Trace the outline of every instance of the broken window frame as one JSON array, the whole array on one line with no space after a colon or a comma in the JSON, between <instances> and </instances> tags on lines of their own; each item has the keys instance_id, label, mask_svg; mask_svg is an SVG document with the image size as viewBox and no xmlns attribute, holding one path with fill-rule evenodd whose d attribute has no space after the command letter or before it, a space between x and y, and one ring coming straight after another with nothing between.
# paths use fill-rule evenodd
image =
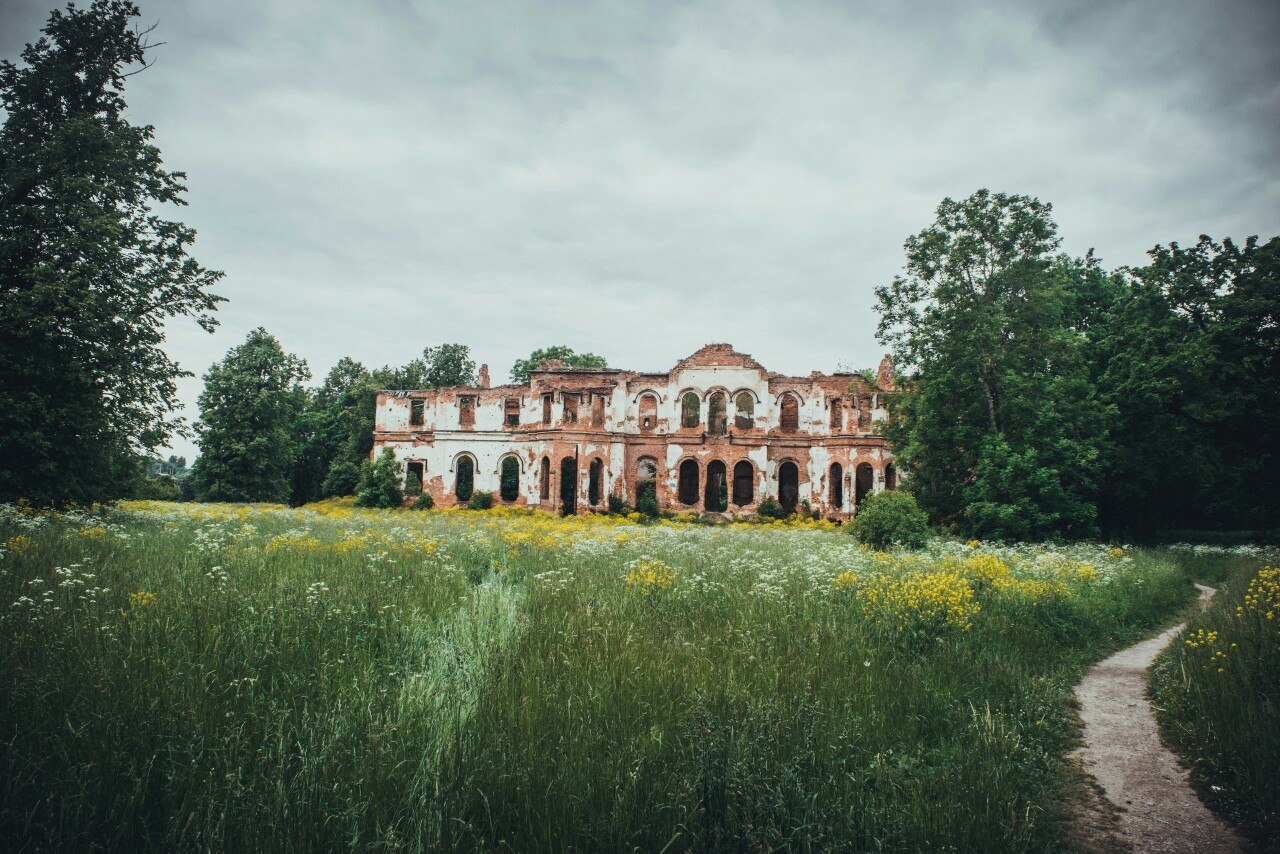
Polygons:
<instances>
[{"instance_id":1,"label":"broken window frame","mask_svg":"<svg viewBox=\"0 0 1280 854\"><path fill-rule=\"evenodd\" d=\"M701 425L701 402L696 392L688 391L681 396L681 427L685 429L695 429Z\"/></svg>"},{"instance_id":2,"label":"broken window frame","mask_svg":"<svg viewBox=\"0 0 1280 854\"><path fill-rule=\"evenodd\" d=\"M425 421L425 400L418 398L410 399L410 406L409 425L413 427L419 427L424 425Z\"/></svg>"}]
</instances>

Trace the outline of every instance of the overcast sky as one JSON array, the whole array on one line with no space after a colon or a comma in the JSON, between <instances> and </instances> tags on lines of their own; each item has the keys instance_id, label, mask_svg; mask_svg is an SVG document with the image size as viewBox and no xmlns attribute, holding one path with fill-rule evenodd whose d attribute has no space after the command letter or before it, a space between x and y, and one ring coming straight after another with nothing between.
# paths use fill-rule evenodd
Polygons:
<instances>
[{"instance_id":1,"label":"overcast sky","mask_svg":"<svg viewBox=\"0 0 1280 854\"><path fill-rule=\"evenodd\" d=\"M877 363L872 289L901 269L903 239L929 224L938 201L981 189L1034 195L1052 204L1068 252L1095 249L1107 266L1141 263L1154 243L1280 232L1280 2L894 3L731 2L576 4L140 0L145 23L158 23L155 67L130 80L127 95L134 122L153 124L168 167L189 173L189 205L181 217L200 232L194 254L206 266L223 270L221 327L212 337L188 321L171 327L169 350L196 378L181 384L188 418L195 418L200 374L255 326L265 326L320 377L344 354L370 365L405 362L433 342L465 342L501 383L514 359L550 343L600 353L614 366L663 371L704 343L727 340L774 370L797 373ZM13 59L44 23L51 0L2 0L0 54Z\"/></svg>"}]
</instances>

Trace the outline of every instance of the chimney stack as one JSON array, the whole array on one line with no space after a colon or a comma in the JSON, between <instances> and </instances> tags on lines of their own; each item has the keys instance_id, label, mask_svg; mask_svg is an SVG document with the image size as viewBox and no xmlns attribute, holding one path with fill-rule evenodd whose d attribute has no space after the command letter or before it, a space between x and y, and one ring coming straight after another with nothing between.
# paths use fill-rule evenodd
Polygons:
<instances>
[{"instance_id":1,"label":"chimney stack","mask_svg":"<svg viewBox=\"0 0 1280 854\"><path fill-rule=\"evenodd\" d=\"M490 378L488 366L487 364L481 364L479 371L479 388L486 389L490 388Z\"/></svg>"}]
</instances>

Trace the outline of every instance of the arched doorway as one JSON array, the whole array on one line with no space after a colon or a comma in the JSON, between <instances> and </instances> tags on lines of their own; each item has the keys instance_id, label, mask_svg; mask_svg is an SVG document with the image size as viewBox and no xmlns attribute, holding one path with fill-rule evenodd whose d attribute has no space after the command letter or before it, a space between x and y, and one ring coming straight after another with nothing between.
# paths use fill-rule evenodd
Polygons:
<instances>
[{"instance_id":1,"label":"arched doorway","mask_svg":"<svg viewBox=\"0 0 1280 854\"><path fill-rule=\"evenodd\" d=\"M839 511L843 511L843 469L841 464L837 463L833 463L830 467L828 488L829 492L829 503L832 510Z\"/></svg>"},{"instance_id":2,"label":"arched doorway","mask_svg":"<svg viewBox=\"0 0 1280 854\"><path fill-rule=\"evenodd\" d=\"M706 475L706 485L704 495L704 509L710 512L723 512L727 510L728 498L727 470L723 461L715 460L708 463Z\"/></svg>"},{"instance_id":3,"label":"arched doorway","mask_svg":"<svg viewBox=\"0 0 1280 854\"><path fill-rule=\"evenodd\" d=\"M855 469L855 504L861 504L864 499L870 494L873 488L873 471L870 464L864 462L857 465Z\"/></svg>"},{"instance_id":4,"label":"arched doorway","mask_svg":"<svg viewBox=\"0 0 1280 854\"><path fill-rule=\"evenodd\" d=\"M541 461L540 465L539 482L539 494L542 501L549 501L551 487L550 483L551 477L551 471L549 458L544 456Z\"/></svg>"},{"instance_id":5,"label":"arched doorway","mask_svg":"<svg viewBox=\"0 0 1280 854\"><path fill-rule=\"evenodd\" d=\"M600 502L602 489L603 473L603 462L598 458L593 458L589 467L588 490L588 498L589 504L593 507L597 506Z\"/></svg>"},{"instance_id":6,"label":"arched doorway","mask_svg":"<svg viewBox=\"0 0 1280 854\"><path fill-rule=\"evenodd\" d=\"M455 495L459 501L464 502L469 501L474 491L474 479L475 467L474 462L470 456L463 456L456 462L455 485Z\"/></svg>"},{"instance_id":7,"label":"arched doorway","mask_svg":"<svg viewBox=\"0 0 1280 854\"><path fill-rule=\"evenodd\" d=\"M780 466L778 472L778 500L782 507L789 512L794 512L798 504L798 467L793 461L785 461Z\"/></svg>"},{"instance_id":8,"label":"arched doorway","mask_svg":"<svg viewBox=\"0 0 1280 854\"><path fill-rule=\"evenodd\" d=\"M573 457L566 457L561 461L560 472L560 495L562 515L576 515L577 488L577 475L578 471L577 460Z\"/></svg>"},{"instance_id":9,"label":"arched doorway","mask_svg":"<svg viewBox=\"0 0 1280 854\"><path fill-rule=\"evenodd\" d=\"M699 470L697 462L691 459L686 459L681 464L678 471L678 501L687 506L693 506L697 504L699 496Z\"/></svg>"},{"instance_id":10,"label":"arched doorway","mask_svg":"<svg viewBox=\"0 0 1280 854\"><path fill-rule=\"evenodd\" d=\"M651 457L642 457L638 460L636 473L635 504L638 509L643 506L646 496L651 497L652 501L652 512L656 512L656 495L657 461Z\"/></svg>"},{"instance_id":11,"label":"arched doorway","mask_svg":"<svg viewBox=\"0 0 1280 854\"><path fill-rule=\"evenodd\" d=\"M519 492L519 483L520 465L515 456L507 456L502 461L500 472L500 496L503 501L509 502L517 500Z\"/></svg>"},{"instance_id":12,"label":"arched doorway","mask_svg":"<svg viewBox=\"0 0 1280 854\"><path fill-rule=\"evenodd\" d=\"M896 467L891 463L886 465L884 472L886 490L896 490L898 481Z\"/></svg>"},{"instance_id":13,"label":"arched doorway","mask_svg":"<svg viewBox=\"0 0 1280 854\"><path fill-rule=\"evenodd\" d=\"M754 500L755 484L755 474L753 465L748 460L742 460L735 464L733 482L733 503L739 507L751 504Z\"/></svg>"}]
</instances>

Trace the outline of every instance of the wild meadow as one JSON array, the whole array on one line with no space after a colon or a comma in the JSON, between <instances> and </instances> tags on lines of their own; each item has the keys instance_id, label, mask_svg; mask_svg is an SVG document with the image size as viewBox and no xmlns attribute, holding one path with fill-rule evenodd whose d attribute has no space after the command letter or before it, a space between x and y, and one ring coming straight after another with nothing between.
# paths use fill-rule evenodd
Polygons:
<instances>
[{"instance_id":1,"label":"wild meadow","mask_svg":"<svg viewBox=\"0 0 1280 854\"><path fill-rule=\"evenodd\" d=\"M1183 636L1164 651L1153 668L1152 693L1164 737L1191 767L1192 781L1203 800L1269 851L1280 846L1280 561L1259 567L1265 558L1277 557L1251 548L1220 549L1202 548L1191 550L1190 561L1205 574L1222 584L1216 598L1202 614L1192 620Z\"/></svg>"},{"instance_id":2,"label":"wild meadow","mask_svg":"<svg viewBox=\"0 0 1280 854\"><path fill-rule=\"evenodd\" d=\"M0 838L51 848L282 850L427 848L717 850L793 848L867 850L1041 850L1061 843L1068 786L1063 757L1077 732L1067 698L1085 664L1163 623L1192 599L1191 583L1168 554L1090 545L1008 547L940 540L915 553L874 553L826 523L710 526L598 516L566 519L507 511L359 511L337 500L292 510L277 506L126 503L114 509L56 515L6 507L0 515L0 738Z\"/></svg>"}]
</instances>

